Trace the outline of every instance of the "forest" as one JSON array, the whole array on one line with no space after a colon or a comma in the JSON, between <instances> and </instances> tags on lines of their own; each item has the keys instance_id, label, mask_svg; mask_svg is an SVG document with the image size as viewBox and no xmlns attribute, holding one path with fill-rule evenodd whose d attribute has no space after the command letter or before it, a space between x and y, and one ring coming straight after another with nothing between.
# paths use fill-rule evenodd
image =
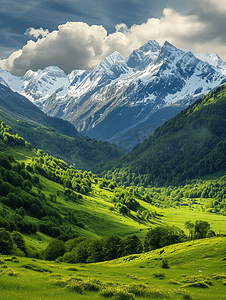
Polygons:
<instances>
[{"instance_id":1,"label":"forest","mask_svg":"<svg viewBox=\"0 0 226 300\"><path fill-rule=\"evenodd\" d=\"M183 225L189 230L189 236L179 227L167 225L161 225L149 228L143 240L137 234L129 234L124 237L113 234L97 238L79 235L76 228L84 228L85 224L77 216L76 210L57 207L58 197L63 197L63 202L77 204L85 200L87 195L94 193L95 188L108 191L111 195L110 200L113 205L110 209L130 218L139 223L151 223L160 216L154 208L180 207L182 199L188 199L186 204L189 208L198 207L203 211L225 215L225 205L226 193L225 176L210 183L200 180L194 180L189 184L178 187L171 186L159 188L129 187L121 187L114 181L98 177L89 171L80 171L69 165L61 159L56 158L40 150L34 150L30 144L16 134L12 134L12 128L1 121L0 141L2 141L1 148L8 147L15 149L30 151L33 155L28 163L18 161L11 153L1 152L0 159L0 192L1 196L0 219L0 237L1 253L40 258L48 260L58 260L70 263L82 263L97 262L114 259L128 255L145 252L163 247L172 244L184 242L188 240L217 236L207 221L198 220L194 222L188 221ZM45 234L53 238L49 243L46 249L41 251L25 242L22 234L34 234L38 232ZM43 190L43 178L61 185L63 189L46 194ZM152 205L152 209L145 209L141 203L147 203ZM201 198L204 203L196 201Z\"/></svg>"},{"instance_id":2,"label":"forest","mask_svg":"<svg viewBox=\"0 0 226 300\"><path fill-rule=\"evenodd\" d=\"M131 153L105 164L100 164L95 170L96 173L109 179L114 180L121 185L129 186L158 187L171 185L176 186L184 185L195 179L202 178L202 176L226 170L226 121L225 117L226 105L226 87L223 85L202 98L170 120L160 127L142 143L136 146Z\"/></svg>"}]
</instances>

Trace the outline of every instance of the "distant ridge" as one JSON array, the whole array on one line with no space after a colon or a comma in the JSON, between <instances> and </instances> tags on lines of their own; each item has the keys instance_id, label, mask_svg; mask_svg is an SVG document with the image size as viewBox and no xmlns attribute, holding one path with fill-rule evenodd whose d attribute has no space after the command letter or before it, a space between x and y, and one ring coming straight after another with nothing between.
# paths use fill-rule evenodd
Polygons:
<instances>
[{"instance_id":1,"label":"distant ridge","mask_svg":"<svg viewBox=\"0 0 226 300\"><path fill-rule=\"evenodd\" d=\"M116 51L107 57L92 70L75 70L67 75L58 67L52 66L34 72L30 70L22 77L13 76L9 72L0 70L0 76L11 89L25 96L45 113L52 116L64 119L72 123L80 133L99 140L105 140L130 150L138 143L140 143L151 134L158 127L199 98L226 82L226 65L216 53L211 54L199 53L189 49L179 49L166 41L162 47L155 41L149 41L138 49L133 51L130 56L126 58Z\"/></svg>"}]
</instances>

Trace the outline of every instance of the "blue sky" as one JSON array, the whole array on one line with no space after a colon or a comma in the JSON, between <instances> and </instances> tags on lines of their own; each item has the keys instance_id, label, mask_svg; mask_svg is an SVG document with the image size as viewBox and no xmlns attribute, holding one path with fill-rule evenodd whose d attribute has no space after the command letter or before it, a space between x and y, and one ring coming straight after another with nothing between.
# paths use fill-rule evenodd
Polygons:
<instances>
[{"instance_id":1,"label":"blue sky","mask_svg":"<svg viewBox=\"0 0 226 300\"><path fill-rule=\"evenodd\" d=\"M189 47L200 52L217 53L226 61L225 47L226 41L225 29L226 25L225 17L226 9L225 0L142 0L15 0L0 0L1 7L0 14L0 67L18 75L22 75L29 69L36 70L51 65L57 65L67 73L75 69L91 69L99 62L114 51L119 51L122 55L127 56L135 49L151 39L155 39L162 45L166 39L177 47Z\"/></svg>"}]
</instances>

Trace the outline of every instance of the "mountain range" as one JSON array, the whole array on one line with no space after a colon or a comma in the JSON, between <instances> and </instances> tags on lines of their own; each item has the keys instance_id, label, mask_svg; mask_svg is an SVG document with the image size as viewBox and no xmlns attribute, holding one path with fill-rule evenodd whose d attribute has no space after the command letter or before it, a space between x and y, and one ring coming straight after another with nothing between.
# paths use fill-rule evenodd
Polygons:
<instances>
[{"instance_id":1,"label":"mountain range","mask_svg":"<svg viewBox=\"0 0 226 300\"><path fill-rule=\"evenodd\" d=\"M203 54L187 49L178 49L166 41L162 47L155 41L148 41L145 45L134 51L126 58L116 51L107 57L92 70L75 70L67 75L60 68L52 66L35 72L30 70L22 77L15 76L6 71L0 70L0 83L19 93L27 98L47 115L63 119L71 122L81 134L100 140L105 140L118 145L129 150L142 141L168 120L176 115L199 98L226 82L226 63L222 61L216 53L210 54Z\"/></svg>"}]
</instances>

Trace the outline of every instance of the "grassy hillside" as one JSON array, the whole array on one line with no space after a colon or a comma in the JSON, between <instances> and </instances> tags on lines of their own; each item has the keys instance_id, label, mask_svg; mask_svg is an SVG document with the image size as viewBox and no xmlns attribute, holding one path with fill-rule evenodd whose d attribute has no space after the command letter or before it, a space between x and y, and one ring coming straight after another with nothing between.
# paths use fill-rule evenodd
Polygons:
<instances>
[{"instance_id":1,"label":"grassy hillside","mask_svg":"<svg viewBox=\"0 0 226 300\"><path fill-rule=\"evenodd\" d=\"M225 294L226 266L225 237L220 237L226 234L225 224L226 220L225 211L225 176L219 176L199 180L195 180L186 185L177 187L172 186L159 188L127 187L119 185L114 181L101 178L90 172L78 170L64 162L40 150L34 150L30 144L13 132L9 126L1 121L0 126L0 258L0 295L5 299L46 299L108 299L224 299ZM165 232L158 246L154 247L147 235L157 229ZM197 224L207 225L208 235L217 237L199 239ZM157 249L144 253L146 244ZM162 248L167 244L179 243ZM186 227L186 222L194 227ZM102 261L98 263L91 262Z\"/></svg>"},{"instance_id":2,"label":"grassy hillside","mask_svg":"<svg viewBox=\"0 0 226 300\"><path fill-rule=\"evenodd\" d=\"M105 162L122 155L122 152L115 146L108 143L90 139L90 138L81 136L73 137L57 132L54 128L43 126L43 123L38 124L33 122L32 123L22 120L14 118L8 114L0 111L0 119L12 128L12 132L17 133L27 141L32 144L33 148L38 149L42 149L52 155L62 159L73 165L78 169L87 170L92 170L99 162Z\"/></svg>"},{"instance_id":3,"label":"grassy hillside","mask_svg":"<svg viewBox=\"0 0 226 300\"><path fill-rule=\"evenodd\" d=\"M1 157L1 180L0 189L2 183L0 208L2 217L10 220L13 214L23 216L26 220L39 226L44 222L52 222L51 226L59 229L52 233L52 237L65 236L76 236L83 235L97 237L115 233L123 238L129 234L135 234L144 239L149 226L165 224L173 225L172 219L182 211L186 212L186 218L179 222L179 227L184 230L184 223L189 220L204 219L213 224L213 229L217 232L222 229L221 223L212 222L216 219L225 220L225 176L219 179L194 182L183 187L154 188L149 189L130 187L120 187L113 181L98 177L90 172L78 170L61 160L47 154L40 150L36 151L23 139L11 133L10 127L2 122L0 143ZM181 206L181 202L187 202L186 208ZM26 212L18 212L22 206ZM68 211L74 214L69 216Z\"/></svg>"},{"instance_id":4,"label":"grassy hillside","mask_svg":"<svg viewBox=\"0 0 226 300\"><path fill-rule=\"evenodd\" d=\"M80 135L73 125L66 121L58 118L53 118L45 114L37 107L30 101L25 97L13 91L9 88L1 84L0 85L0 95L1 99L0 106L0 110L8 114L17 119L27 121L31 123L40 124L44 126L53 128L59 133L74 137L80 137Z\"/></svg>"},{"instance_id":5,"label":"grassy hillside","mask_svg":"<svg viewBox=\"0 0 226 300\"><path fill-rule=\"evenodd\" d=\"M37 259L31 259L19 257L0 256L0 276L1 288L0 293L3 300L20 299L84 299L171 299L180 299L207 300L209 299L224 300L226 292L226 266L225 262L226 256L226 239L217 237L209 239L193 241L166 247L148 253L132 255L108 262L93 264L68 264L61 262L57 262L41 261ZM163 268L165 262L167 262L167 268Z\"/></svg>"},{"instance_id":6,"label":"grassy hillside","mask_svg":"<svg viewBox=\"0 0 226 300\"><path fill-rule=\"evenodd\" d=\"M136 146L132 152L114 161L102 165L96 169L96 173L100 174L127 186L134 185L138 185L147 187L158 186L180 185L208 174L214 174L219 171L226 172L226 113L226 86L224 85L196 102L160 127L140 145Z\"/></svg>"}]
</instances>

